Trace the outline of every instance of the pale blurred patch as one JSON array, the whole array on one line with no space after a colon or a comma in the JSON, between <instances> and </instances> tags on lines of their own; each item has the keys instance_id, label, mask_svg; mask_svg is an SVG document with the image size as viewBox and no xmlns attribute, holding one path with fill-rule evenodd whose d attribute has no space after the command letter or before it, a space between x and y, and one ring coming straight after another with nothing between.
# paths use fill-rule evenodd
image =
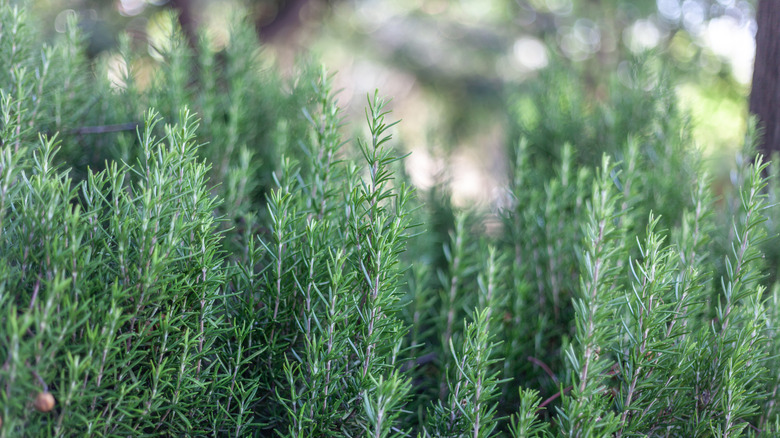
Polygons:
<instances>
[{"instance_id":1,"label":"pale blurred patch","mask_svg":"<svg viewBox=\"0 0 780 438\"><path fill-rule=\"evenodd\" d=\"M624 39L629 49L636 54L654 48L660 43L662 35L656 24L649 20L645 19L641 19L636 21L629 27L624 30Z\"/></svg>"},{"instance_id":2,"label":"pale blurred patch","mask_svg":"<svg viewBox=\"0 0 780 438\"><path fill-rule=\"evenodd\" d=\"M470 207L475 205L483 207L491 208L503 202L503 192L501 188L507 185L507 168L505 147L506 141L506 135L503 128L499 123L495 123L467 140L460 147L453 151L449 163L449 171L451 175L452 204L459 207Z\"/></svg>"},{"instance_id":3,"label":"pale blurred patch","mask_svg":"<svg viewBox=\"0 0 780 438\"><path fill-rule=\"evenodd\" d=\"M238 3L231 1L223 1L219 2L212 2L206 5L203 17L203 22L210 49L217 52L225 48L229 45L231 37L231 25L242 11Z\"/></svg>"},{"instance_id":4,"label":"pale blurred patch","mask_svg":"<svg viewBox=\"0 0 780 438\"><path fill-rule=\"evenodd\" d=\"M546 47L539 38L529 37L523 37L516 40L513 46L513 53L518 65L527 70L538 70L546 67L549 61Z\"/></svg>"},{"instance_id":5,"label":"pale blurred patch","mask_svg":"<svg viewBox=\"0 0 780 438\"><path fill-rule=\"evenodd\" d=\"M738 100L725 98L698 84L688 83L679 85L676 90L681 108L689 112L693 120L693 134L696 145L701 148L705 156L712 157L721 155L730 156L742 148L747 124L747 102L743 99Z\"/></svg>"},{"instance_id":6,"label":"pale blurred patch","mask_svg":"<svg viewBox=\"0 0 780 438\"><path fill-rule=\"evenodd\" d=\"M558 30L558 38L559 46L570 59L577 61L581 61L587 59L599 50L601 46L601 34L598 25L592 21L587 19L577 19L573 26L560 26Z\"/></svg>"},{"instance_id":7,"label":"pale blurred patch","mask_svg":"<svg viewBox=\"0 0 780 438\"><path fill-rule=\"evenodd\" d=\"M142 0L120 0L117 4L117 9L120 14L127 16L134 16L138 15L142 13L146 7L146 1Z\"/></svg>"},{"instance_id":8,"label":"pale blurred patch","mask_svg":"<svg viewBox=\"0 0 780 438\"><path fill-rule=\"evenodd\" d=\"M55 18L54 25L55 31L59 33L64 33L66 30L67 23L69 19L75 19L78 15L76 11L72 9L66 9L57 14Z\"/></svg>"},{"instance_id":9,"label":"pale blurred patch","mask_svg":"<svg viewBox=\"0 0 780 438\"><path fill-rule=\"evenodd\" d=\"M148 42L148 54L158 62L163 62L165 59L163 54L169 52L172 48L173 42L171 38L174 34L174 27L175 19L170 11L161 11L151 16L148 22L146 30Z\"/></svg>"},{"instance_id":10,"label":"pale blurred patch","mask_svg":"<svg viewBox=\"0 0 780 438\"><path fill-rule=\"evenodd\" d=\"M727 59L731 65L734 78L746 85L751 81L755 54L755 37L749 23L740 23L737 18L727 15L712 19L708 23L702 34L703 41L714 53Z\"/></svg>"},{"instance_id":11,"label":"pale blurred patch","mask_svg":"<svg viewBox=\"0 0 780 438\"><path fill-rule=\"evenodd\" d=\"M125 80L128 76L128 66L123 57L120 54L114 53L108 56L107 63L107 74L110 85L114 90L119 91L126 89L127 85Z\"/></svg>"}]
</instances>

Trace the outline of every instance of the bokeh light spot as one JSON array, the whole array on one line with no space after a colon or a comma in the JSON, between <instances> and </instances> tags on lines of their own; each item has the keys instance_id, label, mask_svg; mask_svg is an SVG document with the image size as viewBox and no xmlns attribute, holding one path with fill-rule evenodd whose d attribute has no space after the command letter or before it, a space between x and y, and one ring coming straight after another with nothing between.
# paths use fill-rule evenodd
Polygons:
<instances>
[{"instance_id":1,"label":"bokeh light spot","mask_svg":"<svg viewBox=\"0 0 780 438\"><path fill-rule=\"evenodd\" d=\"M66 9L57 14L55 18L54 25L56 32L61 33L65 33L67 26L67 22L70 17L76 17L77 15L76 11L72 9Z\"/></svg>"},{"instance_id":2,"label":"bokeh light spot","mask_svg":"<svg viewBox=\"0 0 780 438\"><path fill-rule=\"evenodd\" d=\"M657 26L650 20L642 19L638 20L624 31L624 39L628 48L635 53L639 53L657 46L661 39L661 33Z\"/></svg>"},{"instance_id":3,"label":"bokeh light spot","mask_svg":"<svg viewBox=\"0 0 780 438\"><path fill-rule=\"evenodd\" d=\"M546 47L544 45L539 39L531 37L524 37L515 41L513 45L513 54L522 67L528 70L537 70L545 67L548 63L548 56Z\"/></svg>"},{"instance_id":4,"label":"bokeh light spot","mask_svg":"<svg viewBox=\"0 0 780 438\"><path fill-rule=\"evenodd\" d=\"M735 79L744 84L749 83L751 79L755 49L755 41L749 27L745 25L741 26L738 20L727 15L711 19L703 32L704 43L716 54L725 58L730 62Z\"/></svg>"},{"instance_id":5,"label":"bokeh light spot","mask_svg":"<svg viewBox=\"0 0 780 438\"><path fill-rule=\"evenodd\" d=\"M141 14L144 10L146 6L146 2L143 0L120 0L117 6L118 10L122 15L129 16L135 16Z\"/></svg>"},{"instance_id":6,"label":"bokeh light spot","mask_svg":"<svg viewBox=\"0 0 780 438\"><path fill-rule=\"evenodd\" d=\"M108 58L107 65L107 74L110 85L112 89L119 91L123 90L127 87L126 80L128 76L128 67L124 58L119 54L113 54Z\"/></svg>"},{"instance_id":7,"label":"bokeh light spot","mask_svg":"<svg viewBox=\"0 0 780 438\"><path fill-rule=\"evenodd\" d=\"M679 0L657 0L657 6L658 10L662 17L670 21L677 22L675 21L679 20L682 14L681 6Z\"/></svg>"}]
</instances>

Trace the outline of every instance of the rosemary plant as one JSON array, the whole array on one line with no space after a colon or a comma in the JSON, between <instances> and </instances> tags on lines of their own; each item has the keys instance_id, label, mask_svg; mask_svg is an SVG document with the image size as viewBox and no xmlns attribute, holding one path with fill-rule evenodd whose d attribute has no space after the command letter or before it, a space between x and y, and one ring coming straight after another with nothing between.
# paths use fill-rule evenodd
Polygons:
<instances>
[{"instance_id":1,"label":"rosemary plant","mask_svg":"<svg viewBox=\"0 0 780 438\"><path fill-rule=\"evenodd\" d=\"M591 105L574 72L557 63L544 71L534 88L508 93L507 111L513 120L506 199L498 211L452 208L445 184L418 198L403 169L405 156L393 148L389 103L375 92L366 105L367 136L352 144L343 134L344 120L326 68L305 67L288 81L266 64L251 23L238 16L224 48L203 33L194 48L184 41L174 17L168 17L167 36L144 46L126 38L104 60L88 61L75 17L57 42L40 46L22 7L0 1L0 55L8 67L0 71L0 436L546 437L713 436L775 437L780 429L777 249L779 172L752 152L755 126L719 201L701 156L690 147L688 120L676 108L672 85L648 60L636 60L628 81L614 81L603 103ZM137 68L142 61L154 66L143 78Z\"/></svg>"}]
</instances>

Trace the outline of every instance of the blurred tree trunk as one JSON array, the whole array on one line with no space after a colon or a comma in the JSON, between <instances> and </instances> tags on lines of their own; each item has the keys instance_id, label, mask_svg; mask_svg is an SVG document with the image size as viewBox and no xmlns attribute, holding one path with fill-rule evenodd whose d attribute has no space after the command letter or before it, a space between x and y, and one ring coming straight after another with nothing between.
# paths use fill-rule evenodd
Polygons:
<instances>
[{"instance_id":1,"label":"blurred tree trunk","mask_svg":"<svg viewBox=\"0 0 780 438\"><path fill-rule=\"evenodd\" d=\"M190 46L194 48L197 47L197 41L196 30L197 24L195 23L190 0L170 0L170 7L178 11L178 19L182 29Z\"/></svg>"},{"instance_id":2,"label":"blurred tree trunk","mask_svg":"<svg viewBox=\"0 0 780 438\"><path fill-rule=\"evenodd\" d=\"M301 12L303 8L310 0L289 0L287 1L276 2L278 8L276 16L269 22L264 24L256 23L261 39L269 41L286 32L293 32L301 26Z\"/></svg>"},{"instance_id":3,"label":"blurred tree trunk","mask_svg":"<svg viewBox=\"0 0 780 438\"><path fill-rule=\"evenodd\" d=\"M758 116L760 124L764 131L763 139L760 146L759 151L768 157L774 152L780 152L780 0L759 0L756 16L757 24L755 63L750 100L750 112Z\"/></svg>"}]
</instances>

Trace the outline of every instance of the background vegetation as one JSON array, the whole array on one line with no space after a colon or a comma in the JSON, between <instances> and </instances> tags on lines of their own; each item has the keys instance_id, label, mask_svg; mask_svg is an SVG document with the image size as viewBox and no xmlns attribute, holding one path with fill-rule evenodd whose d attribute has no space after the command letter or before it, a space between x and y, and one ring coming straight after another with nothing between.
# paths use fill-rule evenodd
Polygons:
<instances>
[{"instance_id":1,"label":"background vegetation","mask_svg":"<svg viewBox=\"0 0 780 438\"><path fill-rule=\"evenodd\" d=\"M218 52L227 42L232 15L244 8L262 39L265 66L278 62L288 77L295 68L295 59L313 54L337 74L334 85L348 121L362 120L364 96L377 88L393 98L393 107L405 122L398 128L403 150L415 152L409 162L410 175L417 186L428 188L443 178L449 183L458 206L476 202L500 203L500 188L506 185L504 158L516 139L509 109L519 105L529 108L528 93L550 87L538 78L553 64L566 68L571 86L579 89L588 106L610 101L610 80L631 88L631 58L649 49L659 57L653 68L667 74L682 109L694 118L691 133L719 181L728 179L728 169L746 131L746 102L753 63L755 25L755 2L742 0L470 0L396 1L374 0L195 0L106 2L87 0L38 0L33 3L36 25L48 39L64 30L68 15L75 15L88 38L88 55L105 58L120 69L119 59L106 55L124 31L141 47L166 36L166 12L180 12L191 42L196 40L194 29L198 24L207 30ZM160 59L148 55L134 61L140 87L144 87Z\"/></svg>"}]
</instances>

